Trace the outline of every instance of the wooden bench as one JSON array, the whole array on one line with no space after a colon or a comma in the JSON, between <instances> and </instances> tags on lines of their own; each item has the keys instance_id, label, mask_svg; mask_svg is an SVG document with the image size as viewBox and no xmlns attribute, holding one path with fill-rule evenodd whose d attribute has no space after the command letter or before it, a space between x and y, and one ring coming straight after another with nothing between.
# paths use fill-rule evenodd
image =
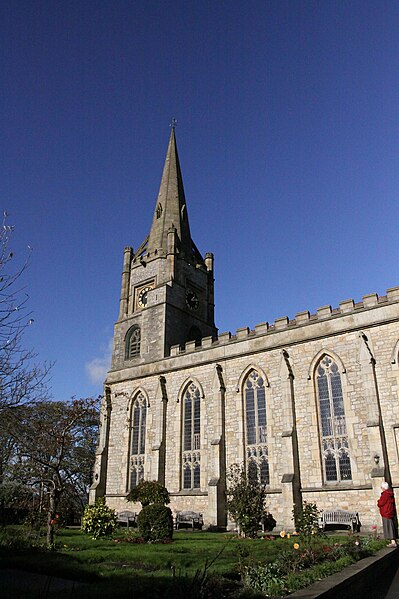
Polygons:
<instances>
[{"instance_id":1,"label":"wooden bench","mask_svg":"<svg viewBox=\"0 0 399 599\"><path fill-rule=\"evenodd\" d=\"M117 523L120 524L126 524L129 531L129 525L135 525L136 523L136 514L135 512L127 511L117 512Z\"/></svg>"},{"instance_id":2,"label":"wooden bench","mask_svg":"<svg viewBox=\"0 0 399 599\"><path fill-rule=\"evenodd\" d=\"M352 528L352 532L360 532L361 523L360 522L358 512L352 512L344 510L338 509L333 510L326 510L321 512L318 523L320 529L323 531L326 529L326 526L337 527L342 526L346 526Z\"/></svg>"},{"instance_id":3,"label":"wooden bench","mask_svg":"<svg viewBox=\"0 0 399 599\"><path fill-rule=\"evenodd\" d=\"M186 527L190 527L194 530L196 528L202 531L203 523L203 518L201 513L189 511L182 511L176 512L175 521L175 527L177 531L181 526Z\"/></svg>"}]
</instances>

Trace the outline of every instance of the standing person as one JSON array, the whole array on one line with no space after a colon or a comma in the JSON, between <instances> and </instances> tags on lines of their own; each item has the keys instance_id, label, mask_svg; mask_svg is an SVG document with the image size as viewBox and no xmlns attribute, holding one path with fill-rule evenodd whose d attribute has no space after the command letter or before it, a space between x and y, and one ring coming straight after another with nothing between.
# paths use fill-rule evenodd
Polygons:
<instances>
[{"instance_id":1,"label":"standing person","mask_svg":"<svg viewBox=\"0 0 399 599\"><path fill-rule=\"evenodd\" d=\"M396 513L395 501L393 491L387 482L382 482L381 487L382 492L377 504L382 518L384 539L391 539L391 545L397 545L396 540L397 535L395 523Z\"/></svg>"}]
</instances>

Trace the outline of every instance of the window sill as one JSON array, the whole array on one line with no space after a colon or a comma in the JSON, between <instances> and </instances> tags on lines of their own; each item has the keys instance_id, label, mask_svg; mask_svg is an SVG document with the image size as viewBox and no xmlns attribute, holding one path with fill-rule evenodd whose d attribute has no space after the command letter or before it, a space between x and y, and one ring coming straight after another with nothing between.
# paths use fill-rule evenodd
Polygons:
<instances>
[{"instance_id":1,"label":"window sill","mask_svg":"<svg viewBox=\"0 0 399 599\"><path fill-rule=\"evenodd\" d=\"M352 483L344 482L346 483L341 482L337 483L325 483L319 487L302 487L301 491L305 493L308 492L329 492L333 491L356 490L367 490L372 489L372 484L367 484L361 485Z\"/></svg>"},{"instance_id":2,"label":"window sill","mask_svg":"<svg viewBox=\"0 0 399 599\"><path fill-rule=\"evenodd\" d=\"M172 496L207 496L209 492L205 491L202 491L198 489L186 489L176 492L170 492L169 495Z\"/></svg>"}]
</instances>

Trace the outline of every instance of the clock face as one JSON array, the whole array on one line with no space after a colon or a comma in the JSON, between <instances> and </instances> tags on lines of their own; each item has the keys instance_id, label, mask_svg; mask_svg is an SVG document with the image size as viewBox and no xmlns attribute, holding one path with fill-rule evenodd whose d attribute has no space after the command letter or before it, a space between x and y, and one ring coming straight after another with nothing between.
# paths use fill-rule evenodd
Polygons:
<instances>
[{"instance_id":1,"label":"clock face","mask_svg":"<svg viewBox=\"0 0 399 599\"><path fill-rule=\"evenodd\" d=\"M148 293L152 288L153 287L148 286L143 288L138 292L137 301L137 305L141 308L142 308L146 307L147 303L147 299Z\"/></svg>"},{"instance_id":2,"label":"clock face","mask_svg":"<svg viewBox=\"0 0 399 599\"><path fill-rule=\"evenodd\" d=\"M191 290L187 290L186 293L186 303L188 307L192 310L197 310L199 306L199 300L195 292Z\"/></svg>"}]
</instances>

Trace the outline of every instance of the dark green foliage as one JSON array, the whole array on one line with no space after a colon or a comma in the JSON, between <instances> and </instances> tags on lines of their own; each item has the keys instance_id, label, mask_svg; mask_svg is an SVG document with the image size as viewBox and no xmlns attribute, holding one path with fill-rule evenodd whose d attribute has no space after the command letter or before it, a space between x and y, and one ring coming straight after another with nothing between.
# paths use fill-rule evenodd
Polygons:
<instances>
[{"instance_id":1,"label":"dark green foliage","mask_svg":"<svg viewBox=\"0 0 399 599\"><path fill-rule=\"evenodd\" d=\"M146 506L141 510L137 518L137 522L140 534L146 542L155 542L167 540L171 540L173 536L173 519L171 509L162 504L158 503L154 503Z\"/></svg>"},{"instance_id":2,"label":"dark green foliage","mask_svg":"<svg viewBox=\"0 0 399 599\"><path fill-rule=\"evenodd\" d=\"M341 570L348 565L373 554L384 546L387 542L351 537L347 542L330 544L325 541L315 548L310 548L305 544L303 548L300 538L298 543L286 547L273 561L266 563L244 563L241 569L242 577L245 585L252 590L274 597L284 596L307 586L318 580ZM311 513L315 513L312 508Z\"/></svg>"},{"instance_id":3,"label":"dark green foliage","mask_svg":"<svg viewBox=\"0 0 399 599\"><path fill-rule=\"evenodd\" d=\"M244 466L233 464L230 468L228 479L227 506L229 513L239 527L241 535L248 537L256 537L260 524L264 515L266 515L265 509L266 493L265 487L259 483L256 470L249 467L247 472Z\"/></svg>"},{"instance_id":4,"label":"dark green foliage","mask_svg":"<svg viewBox=\"0 0 399 599\"><path fill-rule=\"evenodd\" d=\"M21 549L30 550L44 546L44 538L41 539L39 532L34 530L30 525L20 525L19 526L5 527L0 528L0 547L6 547L10 552Z\"/></svg>"},{"instance_id":5,"label":"dark green foliage","mask_svg":"<svg viewBox=\"0 0 399 599\"><path fill-rule=\"evenodd\" d=\"M144 507L155 503L165 505L170 503L169 493L165 487L156 481L141 481L137 486L131 490L126 498L130 502L140 502Z\"/></svg>"},{"instance_id":6,"label":"dark green foliage","mask_svg":"<svg viewBox=\"0 0 399 599\"><path fill-rule=\"evenodd\" d=\"M304 501L302 510L297 514L295 516L295 510L293 510L293 514L295 519L296 530L305 541L309 542L312 536L313 535L317 534L319 530L318 525L318 520L320 512L317 508L316 504Z\"/></svg>"}]
</instances>

